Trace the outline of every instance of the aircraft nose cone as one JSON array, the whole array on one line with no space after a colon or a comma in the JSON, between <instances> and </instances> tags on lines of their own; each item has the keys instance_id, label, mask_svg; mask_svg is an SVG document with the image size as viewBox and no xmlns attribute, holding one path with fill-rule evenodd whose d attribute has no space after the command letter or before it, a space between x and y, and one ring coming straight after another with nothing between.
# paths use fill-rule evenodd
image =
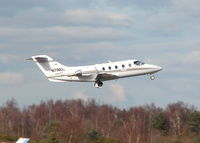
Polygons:
<instances>
[{"instance_id":1,"label":"aircraft nose cone","mask_svg":"<svg viewBox=\"0 0 200 143\"><path fill-rule=\"evenodd\" d=\"M162 67L155 65L154 66L153 64L152 69L154 72L158 72L162 70Z\"/></svg>"},{"instance_id":2,"label":"aircraft nose cone","mask_svg":"<svg viewBox=\"0 0 200 143\"><path fill-rule=\"evenodd\" d=\"M149 66L151 70L150 71L151 73L155 73L161 71L163 68L159 66L155 65L149 65Z\"/></svg>"},{"instance_id":3,"label":"aircraft nose cone","mask_svg":"<svg viewBox=\"0 0 200 143\"><path fill-rule=\"evenodd\" d=\"M163 68L159 66L158 66L155 68L159 71L161 71Z\"/></svg>"}]
</instances>

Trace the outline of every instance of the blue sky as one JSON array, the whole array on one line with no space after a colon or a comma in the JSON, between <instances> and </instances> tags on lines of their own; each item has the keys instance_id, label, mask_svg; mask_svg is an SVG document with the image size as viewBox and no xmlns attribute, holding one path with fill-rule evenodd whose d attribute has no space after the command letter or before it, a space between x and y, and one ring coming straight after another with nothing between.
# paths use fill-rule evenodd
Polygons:
<instances>
[{"instance_id":1,"label":"blue sky","mask_svg":"<svg viewBox=\"0 0 200 143\"><path fill-rule=\"evenodd\" d=\"M90 99L95 99L100 103L110 104L122 108L127 108L133 106L154 103L159 106L164 107L170 103L180 101L200 107L200 97L199 93L200 77L200 17L199 0L127 0L56 0L19 0L15 1L11 0L0 0L0 92L0 105L3 105L8 99L15 98L21 107L31 104L50 99L76 99L80 98L85 100ZM140 59L147 63L151 63L162 66L164 70L156 75L156 81L150 81L149 77L145 76L129 78L105 82L103 89L95 89L92 83L54 83L47 81L35 64L25 59L38 54L46 54L65 65L82 65L100 63L110 60Z\"/></svg>"}]
</instances>

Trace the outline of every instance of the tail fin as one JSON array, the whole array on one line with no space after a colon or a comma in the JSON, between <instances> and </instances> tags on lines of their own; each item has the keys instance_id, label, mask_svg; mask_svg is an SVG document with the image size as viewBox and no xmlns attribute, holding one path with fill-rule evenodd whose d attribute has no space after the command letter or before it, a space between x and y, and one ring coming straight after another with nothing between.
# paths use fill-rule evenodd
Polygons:
<instances>
[{"instance_id":1,"label":"tail fin","mask_svg":"<svg viewBox=\"0 0 200 143\"><path fill-rule=\"evenodd\" d=\"M30 58L26 60L33 60L45 75L47 77L55 76L58 75L64 71L65 71L66 68L67 67L55 61L50 57L46 55L36 55L38 56L33 56Z\"/></svg>"},{"instance_id":2,"label":"tail fin","mask_svg":"<svg viewBox=\"0 0 200 143\"><path fill-rule=\"evenodd\" d=\"M19 138L16 143L29 143L30 139L28 138Z\"/></svg>"}]
</instances>

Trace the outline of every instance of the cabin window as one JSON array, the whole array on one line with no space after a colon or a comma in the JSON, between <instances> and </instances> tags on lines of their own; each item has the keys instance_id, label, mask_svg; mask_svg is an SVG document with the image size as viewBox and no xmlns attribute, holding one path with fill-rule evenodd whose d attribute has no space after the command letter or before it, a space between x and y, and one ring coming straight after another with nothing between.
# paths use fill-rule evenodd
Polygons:
<instances>
[{"instance_id":1,"label":"cabin window","mask_svg":"<svg viewBox=\"0 0 200 143\"><path fill-rule=\"evenodd\" d=\"M125 68L125 66L126 65L122 64L122 68Z\"/></svg>"},{"instance_id":2,"label":"cabin window","mask_svg":"<svg viewBox=\"0 0 200 143\"><path fill-rule=\"evenodd\" d=\"M115 69L118 69L118 66L116 64Z\"/></svg>"},{"instance_id":3,"label":"cabin window","mask_svg":"<svg viewBox=\"0 0 200 143\"><path fill-rule=\"evenodd\" d=\"M102 70L105 71L105 67L102 67Z\"/></svg>"},{"instance_id":4,"label":"cabin window","mask_svg":"<svg viewBox=\"0 0 200 143\"><path fill-rule=\"evenodd\" d=\"M111 70L111 67L109 65L109 70Z\"/></svg>"},{"instance_id":5,"label":"cabin window","mask_svg":"<svg viewBox=\"0 0 200 143\"><path fill-rule=\"evenodd\" d=\"M129 63L129 67L131 67L131 63Z\"/></svg>"}]
</instances>

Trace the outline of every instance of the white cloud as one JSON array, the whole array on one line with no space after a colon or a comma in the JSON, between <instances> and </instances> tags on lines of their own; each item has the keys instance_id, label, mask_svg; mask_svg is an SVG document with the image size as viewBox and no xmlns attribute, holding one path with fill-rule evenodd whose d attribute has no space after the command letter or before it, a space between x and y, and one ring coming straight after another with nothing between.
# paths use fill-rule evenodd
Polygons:
<instances>
[{"instance_id":1,"label":"white cloud","mask_svg":"<svg viewBox=\"0 0 200 143\"><path fill-rule=\"evenodd\" d=\"M185 65L189 67L194 66L192 67L199 68L200 62L200 50L194 50L192 51L180 53L169 53L165 55L165 60L168 60L165 63L165 64L170 65ZM167 57L170 57L170 59L167 59Z\"/></svg>"},{"instance_id":2,"label":"white cloud","mask_svg":"<svg viewBox=\"0 0 200 143\"><path fill-rule=\"evenodd\" d=\"M185 63L193 64L196 65L194 64L199 65L200 65L200 50L195 50L197 51L192 51L188 53L187 54L182 56L183 60L184 62L185 60Z\"/></svg>"},{"instance_id":3,"label":"white cloud","mask_svg":"<svg viewBox=\"0 0 200 143\"><path fill-rule=\"evenodd\" d=\"M128 15L121 13L123 12L118 12L104 11L96 9L68 9L64 11L47 11L46 9L40 8L33 8L35 9L30 9L16 14L15 16L11 17L0 17L0 25L4 26L23 27L43 27L64 26L92 26L99 27L99 26L103 27L130 26L131 24L131 20L129 16L128 18Z\"/></svg>"},{"instance_id":4,"label":"white cloud","mask_svg":"<svg viewBox=\"0 0 200 143\"><path fill-rule=\"evenodd\" d=\"M120 13L109 12L97 10L83 9L76 9L74 10L66 10L64 15L68 22L73 24L76 25L85 25L102 26L129 26L130 24L130 20L128 16L124 14Z\"/></svg>"},{"instance_id":5,"label":"white cloud","mask_svg":"<svg viewBox=\"0 0 200 143\"><path fill-rule=\"evenodd\" d=\"M180 15L183 16L192 16L192 15L194 16L199 15L200 17L200 8L199 10L200 1L198 0L188 0L190 1L186 0L171 0L172 4L172 9L174 13L180 16Z\"/></svg>"},{"instance_id":6,"label":"white cloud","mask_svg":"<svg viewBox=\"0 0 200 143\"><path fill-rule=\"evenodd\" d=\"M112 93L114 94L113 98L111 100L119 102L120 101L125 101L126 99L125 90L124 92L124 87L122 85L118 84L113 84L111 85L110 85Z\"/></svg>"},{"instance_id":7,"label":"white cloud","mask_svg":"<svg viewBox=\"0 0 200 143\"><path fill-rule=\"evenodd\" d=\"M186 76L188 77L176 78L169 78L163 79L163 83L162 81L161 86L163 86L165 90L168 90L172 92L173 93L182 93L182 96L188 96L195 95L199 95L199 91L198 93L199 88L198 86L194 86L194 85L198 85L200 84L200 80L198 78L194 79L193 77Z\"/></svg>"},{"instance_id":8,"label":"white cloud","mask_svg":"<svg viewBox=\"0 0 200 143\"><path fill-rule=\"evenodd\" d=\"M0 44L0 50L3 49L8 48L8 45L6 44Z\"/></svg>"},{"instance_id":9,"label":"white cloud","mask_svg":"<svg viewBox=\"0 0 200 143\"><path fill-rule=\"evenodd\" d=\"M162 37L161 36L165 37L170 35L172 38L172 36L177 37L181 35L182 34L186 34L182 36L185 37L189 35L188 33L189 33L194 36L194 33L199 33L199 29L200 15L200 8L199 10L200 1L198 0L190 0L192 1L184 0L168 0L168 4L167 6L160 9L152 10L140 9L137 11L141 11L139 16L142 18L138 19L137 23L137 27L144 29L142 30L146 29L152 36L155 35ZM166 3L164 2L160 2L161 4ZM143 5L144 7L144 2ZM188 32L187 34L185 33Z\"/></svg>"},{"instance_id":10,"label":"white cloud","mask_svg":"<svg viewBox=\"0 0 200 143\"><path fill-rule=\"evenodd\" d=\"M81 99L85 101L89 100L88 99L88 98L83 91L77 91L73 96L74 99Z\"/></svg>"},{"instance_id":11,"label":"white cloud","mask_svg":"<svg viewBox=\"0 0 200 143\"><path fill-rule=\"evenodd\" d=\"M0 28L0 37L4 37L2 39L3 41L4 38L9 39L9 42L22 43L32 43L44 42L48 43L57 42L71 42L92 41L104 41L111 40L109 41L116 40L122 40L130 37L130 33L126 31L117 29L109 28L104 28L84 27L69 27L55 26L57 27L37 28L17 28L19 29L13 28Z\"/></svg>"},{"instance_id":12,"label":"white cloud","mask_svg":"<svg viewBox=\"0 0 200 143\"><path fill-rule=\"evenodd\" d=\"M12 63L17 62L15 61L20 59L20 57L16 55L6 54L0 54L0 63L7 64L8 63Z\"/></svg>"},{"instance_id":13,"label":"white cloud","mask_svg":"<svg viewBox=\"0 0 200 143\"><path fill-rule=\"evenodd\" d=\"M22 75L18 73L4 72L5 73L0 73L0 84L5 85L16 85L22 82L23 82L23 76Z\"/></svg>"},{"instance_id":14,"label":"white cloud","mask_svg":"<svg viewBox=\"0 0 200 143\"><path fill-rule=\"evenodd\" d=\"M189 74L190 78L193 78L195 76L199 76L200 74L199 69L200 71L200 52L199 50L195 50L195 48L194 47L191 51L179 52L181 50L178 50L178 52L174 52L172 51L162 55L163 56L159 58L159 57L153 60L153 63L157 63L156 62L164 68L163 72L165 72L170 73L174 78L174 74L178 74L180 76L188 76Z\"/></svg>"}]
</instances>

